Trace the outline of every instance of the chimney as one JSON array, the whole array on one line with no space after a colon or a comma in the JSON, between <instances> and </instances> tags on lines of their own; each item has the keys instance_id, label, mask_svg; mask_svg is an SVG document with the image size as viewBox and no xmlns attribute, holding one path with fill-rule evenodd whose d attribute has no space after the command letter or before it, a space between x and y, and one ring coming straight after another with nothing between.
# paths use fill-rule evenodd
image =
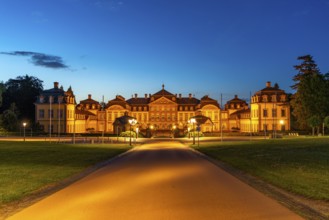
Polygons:
<instances>
[{"instance_id":1,"label":"chimney","mask_svg":"<svg viewBox=\"0 0 329 220\"><path fill-rule=\"evenodd\" d=\"M137 98L137 93L135 93L135 98Z\"/></svg>"},{"instance_id":2,"label":"chimney","mask_svg":"<svg viewBox=\"0 0 329 220\"><path fill-rule=\"evenodd\" d=\"M88 94L88 98L90 101L91 97L91 94Z\"/></svg>"},{"instance_id":3,"label":"chimney","mask_svg":"<svg viewBox=\"0 0 329 220\"><path fill-rule=\"evenodd\" d=\"M147 99L148 95L146 93L145 95L145 99Z\"/></svg>"},{"instance_id":4,"label":"chimney","mask_svg":"<svg viewBox=\"0 0 329 220\"><path fill-rule=\"evenodd\" d=\"M269 80L266 84L266 87L269 88L271 87L271 82Z\"/></svg>"},{"instance_id":5,"label":"chimney","mask_svg":"<svg viewBox=\"0 0 329 220\"><path fill-rule=\"evenodd\" d=\"M58 82L54 82L54 88L56 88L57 90L59 83Z\"/></svg>"},{"instance_id":6,"label":"chimney","mask_svg":"<svg viewBox=\"0 0 329 220\"><path fill-rule=\"evenodd\" d=\"M179 94L179 98L182 98L182 94Z\"/></svg>"},{"instance_id":7,"label":"chimney","mask_svg":"<svg viewBox=\"0 0 329 220\"><path fill-rule=\"evenodd\" d=\"M238 95L235 95L235 99L239 98L238 97Z\"/></svg>"},{"instance_id":8,"label":"chimney","mask_svg":"<svg viewBox=\"0 0 329 220\"><path fill-rule=\"evenodd\" d=\"M190 92L189 94L189 98L191 99L192 98L192 94Z\"/></svg>"}]
</instances>

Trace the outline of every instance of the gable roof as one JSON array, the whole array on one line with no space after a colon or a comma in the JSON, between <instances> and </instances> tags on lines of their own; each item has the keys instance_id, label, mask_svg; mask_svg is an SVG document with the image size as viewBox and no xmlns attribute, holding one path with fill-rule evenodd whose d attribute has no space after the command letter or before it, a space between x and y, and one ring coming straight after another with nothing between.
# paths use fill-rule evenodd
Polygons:
<instances>
[{"instance_id":1,"label":"gable roof","mask_svg":"<svg viewBox=\"0 0 329 220\"><path fill-rule=\"evenodd\" d=\"M165 87L163 83L162 87L162 90L161 90L157 92L152 95L153 96L157 97L158 96L171 96L169 97L176 96L164 89L164 87Z\"/></svg>"},{"instance_id":2,"label":"gable roof","mask_svg":"<svg viewBox=\"0 0 329 220\"><path fill-rule=\"evenodd\" d=\"M108 101L108 102L105 107L106 108L107 108L114 105L118 105L124 107L122 108L126 108L126 105L127 103L123 97L119 95L117 95L115 99Z\"/></svg>"}]
</instances>

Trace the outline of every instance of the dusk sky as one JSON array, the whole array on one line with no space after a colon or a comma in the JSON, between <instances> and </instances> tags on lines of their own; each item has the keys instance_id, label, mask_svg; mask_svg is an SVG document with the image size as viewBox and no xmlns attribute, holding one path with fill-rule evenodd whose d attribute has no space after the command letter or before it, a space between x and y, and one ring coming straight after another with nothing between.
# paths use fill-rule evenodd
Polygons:
<instances>
[{"instance_id":1,"label":"dusk sky","mask_svg":"<svg viewBox=\"0 0 329 220\"><path fill-rule=\"evenodd\" d=\"M235 93L242 98L248 98L250 92L255 92L265 87L266 81L276 82L287 92L291 92L292 78L296 73L293 66L299 63L297 56L312 54L322 73L329 72L329 0L197 0L38 0L0 0L0 81L5 82L9 79L28 74L44 81L44 89L53 88L53 82L57 81L66 89L71 85L78 100L86 99L88 94L92 94L95 100L101 101L103 94L106 102L119 94L129 99L134 92L143 97L145 93L154 93L162 89L161 85L165 83L165 89L173 93L181 93L185 96L192 92L198 99L207 94L218 100L222 92L225 100L233 98Z\"/></svg>"}]
</instances>

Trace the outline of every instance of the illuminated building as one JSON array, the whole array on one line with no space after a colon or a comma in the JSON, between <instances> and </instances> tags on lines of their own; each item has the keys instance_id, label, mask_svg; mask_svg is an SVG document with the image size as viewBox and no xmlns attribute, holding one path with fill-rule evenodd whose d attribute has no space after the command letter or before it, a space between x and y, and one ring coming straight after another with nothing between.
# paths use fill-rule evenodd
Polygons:
<instances>
[{"instance_id":1,"label":"illuminated building","mask_svg":"<svg viewBox=\"0 0 329 220\"><path fill-rule=\"evenodd\" d=\"M167 91L163 84L161 90L153 94L146 94L141 98L137 94L126 100L123 96L118 95L113 99L102 105L97 101L92 99L90 94L86 100L83 100L77 105L71 86L66 92L55 81L53 89L45 90L39 96L35 104L36 108L36 120L44 131L48 133L89 133L96 132L117 133L124 130L126 126L121 127L122 121L118 118L125 116L137 119L138 124L136 125L141 133L145 133L149 129L162 133L168 133L177 128L182 134L192 127L188 123L190 118L200 115L210 118L205 123L201 125L200 131L208 133L220 132L221 128L225 132L260 132L274 130L290 130L290 117L289 104L287 98L287 94L276 85L272 88L270 82L268 82L266 88L255 93L251 98L251 106L249 107L246 101L240 99L236 96L225 104L224 108L221 108L218 102L206 95L199 99L190 94L185 98L180 94L173 94Z\"/></svg>"}]
</instances>

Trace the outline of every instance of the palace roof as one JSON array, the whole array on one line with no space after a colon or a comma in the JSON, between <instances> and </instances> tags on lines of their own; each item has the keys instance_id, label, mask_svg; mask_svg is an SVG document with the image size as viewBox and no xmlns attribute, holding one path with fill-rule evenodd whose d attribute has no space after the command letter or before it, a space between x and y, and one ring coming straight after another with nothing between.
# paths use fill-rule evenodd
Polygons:
<instances>
[{"instance_id":1,"label":"palace roof","mask_svg":"<svg viewBox=\"0 0 329 220\"><path fill-rule=\"evenodd\" d=\"M92 104L99 105L99 102L94 100L94 99L91 98L91 95L88 95L88 99L87 99L80 101L80 104Z\"/></svg>"},{"instance_id":2,"label":"palace roof","mask_svg":"<svg viewBox=\"0 0 329 220\"><path fill-rule=\"evenodd\" d=\"M256 92L255 95L264 95L264 94L268 95L279 94L277 95L281 94L285 94L285 91L280 89L279 90L279 86L276 82L273 88L271 85L271 82L267 82L265 88L261 90Z\"/></svg>"}]
</instances>

